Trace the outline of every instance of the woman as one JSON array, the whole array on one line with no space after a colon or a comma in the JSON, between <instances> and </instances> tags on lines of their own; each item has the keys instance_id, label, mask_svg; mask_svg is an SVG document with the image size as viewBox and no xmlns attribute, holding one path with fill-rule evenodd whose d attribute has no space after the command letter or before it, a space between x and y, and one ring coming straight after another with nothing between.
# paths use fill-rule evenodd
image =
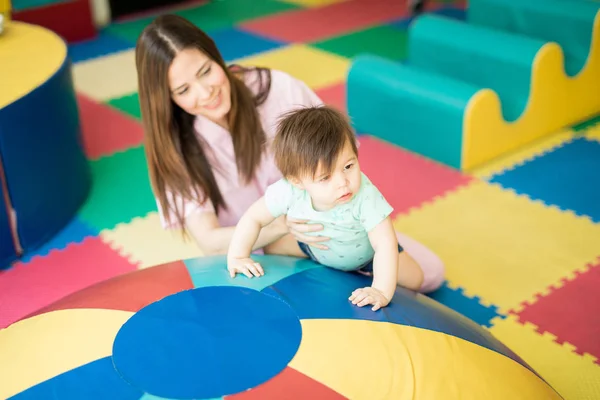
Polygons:
<instances>
[{"instance_id":1,"label":"woman","mask_svg":"<svg viewBox=\"0 0 600 400\"><path fill-rule=\"evenodd\" d=\"M189 21L175 15L164 15L155 19L141 34L136 45L136 61L141 112L146 135L145 145L151 183L156 196L161 220L165 228L185 228L205 254L225 254L239 218L254 201L264 194L266 187L281 178L281 173L276 169L269 147L279 115L296 107L322 104L321 100L302 82L281 71L258 68L227 67L212 39ZM320 225L280 218L263 229L254 248L273 254L269 245L279 240L297 240L308 245L325 248L328 238L307 234L322 229ZM424 291L436 288L443 280L443 265L433 253L415 241L402 237L403 245L425 271Z\"/></svg>"}]
</instances>

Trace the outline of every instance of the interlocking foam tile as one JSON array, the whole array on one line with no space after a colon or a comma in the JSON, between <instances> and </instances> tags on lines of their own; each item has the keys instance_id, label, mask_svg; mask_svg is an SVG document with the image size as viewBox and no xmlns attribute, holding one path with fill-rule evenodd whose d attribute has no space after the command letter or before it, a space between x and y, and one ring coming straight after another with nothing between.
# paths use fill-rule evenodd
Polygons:
<instances>
[{"instance_id":1,"label":"interlocking foam tile","mask_svg":"<svg viewBox=\"0 0 600 400\"><path fill-rule=\"evenodd\" d=\"M247 57L260 53L278 48L286 44L285 43L265 38L252 33L233 28L229 28L211 33L210 35L218 47L221 54L227 63L236 59Z\"/></svg>"},{"instance_id":2,"label":"interlocking foam tile","mask_svg":"<svg viewBox=\"0 0 600 400\"><path fill-rule=\"evenodd\" d=\"M588 129L585 133L585 137L591 140L595 140L600 142L600 124Z\"/></svg>"},{"instance_id":3,"label":"interlocking foam tile","mask_svg":"<svg viewBox=\"0 0 600 400\"><path fill-rule=\"evenodd\" d=\"M343 56L351 59L361 53L368 53L394 60L400 60L405 58L407 53L408 35L407 31L400 30L387 26L376 26L359 31L312 43L311 46Z\"/></svg>"},{"instance_id":4,"label":"interlocking foam tile","mask_svg":"<svg viewBox=\"0 0 600 400\"><path fill-rule=\"evenodd\" d=\"M100 233L101 238L115 250L141 268L145 268L163 263L202 256L202 253L191 237L184 240L180 230L165 230L160 223L158 213L153 212L142 218L134 218L131 222L120 224L110 230L105 230Z\"/></svg>"},{"instance_id":5,"label":"interlocking foam tile","mask_svg":"<svg viewBox=\"0 0 600 400\"><path fill-rule=\"evenodd\" d=\"M591 127L600 125L600 114L588 120L587 120L573 126L573 130L578 131L576 132L584 131Z\"/></svg>"},{"instance_id":6,"label":"interlocking foam tile","mask_svg":"<svg viewBox=\"0 0 600 400\"><path fill-rule=\"evenodd\" d=\"M464 21L466 18L466 12L464 9L457 6L447 6L433 2L429 2L426 6L426 12L450 18ZM406 18L402 18L394 21L389 25L397 29L406 30L413 21L415 19L412 17L408 17Z\"/></svg>"},{"instance_id":7,"label":"interlocking foam tile","mask_svg":"<svg viewBox=\"0 0 600 400\"><path fill-rule=\"evenodd\" d=\"M324 7L304 9L259 19L241 24L244 29L270 37L289 42L312 42L339 35L344 33L395 20L408 14L404 1L376 0L350 0L334 4Z\"/></svg>"},{"instance_id":8,"label":"interlocking foam tile","mask_svg":"<svg viewBox=\"0 0 600 400\"><path fill-rule=\"evenodd\" d=\"M72 62L76 63L108 55L114 53L119 52L133 48L135 43L130 42L110 34L110 33L101 31L95 38L80 42L69 44L68 49Z\"/></svg>"},{"instance_id":9,"label":"interlocking foam tile","mask_svg":"<svg viewBox=\"0 0 600 400\"><path fill-rule=\"evenodd\" d=\"M225 396L224 399L229 400L261 400L266 398L293 399L305 399L312 398L321 400L338 400L345 399L345 397L321 383L290 367L286 367L283 371L270 380L260 385L249 390L232 395Z\"/></svg>"},{"instance_id":10,"label":"interlocking foam tile","mask_svg":"<svg viewBox=\"0 0 600 400\"><path fill-rule=\"evenodd\" d=\"M600 222L600 185L598 185L598 171L600 171L600 142L583 138L576 138L571 141L545 154L535 158L515 168L494 176L490 181L501 185L505 188L510 188L533 199L541 201L549 205L554 205L563 210L570 210L579 215L590 217L596 223Z\"/></svg>"},{"instance_id":11,"label":"interlocking foam tile","mask_svg":"<svg viewBox=\"0 0 600 400\"><path fill-rule=\"evenodd\" d=\"M144 148L140 146L91 162L94 185L88 198L80 210L79 215L86 222L98 230L111 229L119 223L128 222L136 217L144 216L152 211L156 211L156 202L150 186Z\"/></svg>"},{"instance_id":12,"label":"interlocking foam tile","mask_svg":"<svg viewBox=\"0 0 600 400\"><path fill-rule=\"evenodd\" d=\"M95 159L142 144L144 134L142 126L139 122L108 106L97 102L80 93L77 98L80 114L80 118L86 155L91 159Z\"/></svg>"},{"instance_id":13,"label":"interlocking foam tile","mask_svg":"<svg viewBox=\"0 0 600 400\"><path fill-rule=\"evenodd\" d=\"M135 64L135 58L134 49L125 51L86 61L75 64L72 68L75 87L76 91L80 92L98 101L104 101L113 98L119 97L137 91L137 74Z\"/></svg>"},{"instance_id":14,"label":"interlocking foam tile","mask_svg":"<svg viewBox=\"0 0 600 400\"><path fill-rule=\"evenodd\" d=\"M132 20L125 21L119 22L113 22L103 30L112 36L117 37L134 45L135 45L137 39L143 30L148 24L154 20L155 16L150 16L142 18L136 18Z\"/></svg>"},{"instance_id":15,"label":"interlocking foam tile","mask_svg":"<svg viewBox=\"0 0 600 400\"><path fill-rule=\"evenodd\" d=\"M496 306L485 306L480 303L480 299L477 297L467 297L461 288L456 289L450 288L445 284L434 292L428 294L428 296L471 319L475 322L485 327L491 327L491 322L493 318L500 317Z\"/></svg>"},{"instance_id":16,"label":"interlocking foam tile","mask_svg":"<svg viewBox=\"0 0 600 400\"><path fill-rule=\"evenodd\" d=\"M554 149L573 139L575 133L571 130L564 130L548 136L522 147L513 152L508 153L478 167L468 171L468 173L481 179L490 179L493 175L502 173L505 170L514 168L538 156Z\"/></svg>"},{"instance_id":17,"label":"interlocking foam tile","mask_svg":"<svg viewBox=\"0 0 600 400\"><path fill-rule=\"evenodd\" d=\"M246 66L262 66L281 70L303 81L310 87L315 90L328 86L339 83L344 81L351 61L343 57L302 45L292 45L283 48L268 52L252 57L236 60L235 63Z\"/></svg>"},{"instance_id":18,"label":"interlocking foam tile","mask_svg":"<svg viewBox=\"0 0 600 400\"><path fill-rule=\"evenodd\" d=\"M347 111L346 92L346 87L345 83L340 83L325 87L324 87L316 91L316 93L321 99L325 103L331 106L344 113L348 112Z\"/></svg>"},{"instance_id":19,"label":"interlocking foam tile","mask_svg":"<svg viewBox=\"0 0 600 400\"><path fill-rule=\"evenodd\" d=\"M136 269L136 266L121 257L98 237L88 237L83 242L71 244L62 250L54 250L44 257L36 257L27 263L18 263L11 269L2 273L0 281L0 328L6 327L19 319L68 295L91 285Z\"/></svg>"},{"instance_id":20,"label":"interlocking foam tile","mask_svg":"<svg viewBox=\"0 0 600 400\"><path fill-rule=\"evenodd\" d=\"M327 6L333 4L342 2L348 0L278 0L287 3L299 5L299 6L307 8L315 8Z\"/></svg>"},{"instance_id":21,"label":"interlocking foam tile","mask_svg":"<svg viewBox=\"0 0 600 400\"><path fill-rule=\"evenodd\" d=\"M174 12L188 19L193 23L209 33L215 30L231 27L242 22L275 14L282 14L299 8L296 4L289 3L273 0L248 1L246 0L224 0L220 1L211 1L204 5Z\"/></svg>"},{"instance_id":22,"label":"interlocking foam tile","mask_svg":"<svg viewBox=\"0 0 600 400\"><path fill-rule=\"evenodd\" d=\"M580 218L543 205L485 182L475 181L461 188L406 215L401 215L394 220L395 228L428 246L443 260L446 268L446 275L451 287L461 286L469 297L477 295L482 299L484 304L493 304L499 307L499 312L503 314L527 300L570 273L596 258L600 241L600 225L594 224L587 218Z\"/></svg>"},{"instance_id":23,"label":"interlocking foam tile","mask_svg":"<svg viewBox=\"0 0 600 400\"><path fill-rule=\"evenodd\" d=\"M534 303L524 303L523 308L517 312L518 317L521 322L530 322L538 327L540 333L547 332L551 333L557 337L556 341L560 343L567 342L576 347L576 352L580 354L588 353L600 360L600 290L600 256L595 264L589 264L585 272L576 271L575 279L563 279L561 283L551 287L548 295L538 297Z\"/></svg>"},{"instance_id":24,"label":"interlocking foam tile","mask_svg":"<svg viewBox=\"0 0 600 400\"><path fill-rule=\"evenodd\" d=\"M360 136L359 159L362 170L379 189L394 209L394 215L406 212L412 208L420 206L421 204L469 182L471 178L463 175L457 171L395 146L369 136Z\"/></svg>"},{"instance_id":25,"label":"interlocking foam tile","mask_svg":"<svg viewBox=\"0 0 600 400\"><path fill-rule=\"evenodd\" d=\"M28 263L35 257L46 256L53 250L61 250L65 248L70 244L78 243L82 242L85 238L98 235L98 232L77 217L74 217L69 223L47 242L33 252L27 254L21 258L20 263Z\"/></svg>"},{"instance_id":26,"label":"interlocking foam tile","mask_svg":"<svg viewBox=\"0 0 600 400\"><path fill-rule=\"evenodd\" d=\"M120 97L111 99L106 102L109 105L134 118L141 121L141 111L139 101L139 97L138 92L136 92Z\"/></svg>"},{"instance_id":27,"label":"interlocking foam tile","mask_svg":"<svg viewBox=\"0 0 600 400\"><path fill-rule=\"evenodd\" d=\"M520 356L567 400L594 400L600 398L600 366L594 364L594 359L587 355L583 357L574 353L570 346L557 344L554 337L548 333L541 335L536 332L534 327L529 324L521 324L515 320L514 316L509 315L506 319L500 319L494 320L490 332Z\"/></svg>"}]
</instances>

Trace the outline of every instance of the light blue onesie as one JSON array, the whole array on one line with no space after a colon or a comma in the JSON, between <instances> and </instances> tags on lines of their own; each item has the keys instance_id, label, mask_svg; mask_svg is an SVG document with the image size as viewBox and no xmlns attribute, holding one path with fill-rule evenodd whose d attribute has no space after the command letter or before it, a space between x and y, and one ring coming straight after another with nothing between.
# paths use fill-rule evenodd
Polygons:
<instances>
[{"instance_id":1,"label":"light blue onesie","mask_svg":"<svg viewBox=\"0 0 600 400\"><path fill-rule=\"evenodd\" d=\"M308 234L325 236L331 239L325 243L329 249L323 250L312 247L310 249L317 262L330 267L346 271L355 270L374 258L374 252L368 237L368 232L390 215L393 209L380 192L362 172L361 183L359 190L350 202L337 206L330 210L321 212L314 209L309 194L304 190L297 188L286 180L282 179L274 183L267 188L264 197L270 213L276 218L285 214L293 218L305 219L323 225L324 230Z\"/></svg>"}]
</instances>

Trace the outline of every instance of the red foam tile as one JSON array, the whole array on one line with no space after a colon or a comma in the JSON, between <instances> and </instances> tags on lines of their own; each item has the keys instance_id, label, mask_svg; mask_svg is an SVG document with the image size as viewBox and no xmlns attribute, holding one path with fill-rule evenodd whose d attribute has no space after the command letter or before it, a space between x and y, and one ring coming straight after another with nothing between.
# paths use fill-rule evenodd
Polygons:
<instances>
[{"instance_id":1,"label":"red foam tile","mask_svg":"<svg viewBox=\"0 0 600 400\"><path fill-rule=\"evenodd\" d=\"M370 136L362 136L358 138L360 143L359 154L361 169L379 189L394 209L394 215L406 212L411 208L420 206L424 202L432 200L435 196L440 196L470 182L472 178L462 174L458 171L432 161Z\"/></svg>"},{"instance_id":2,"label":"red foam tile","mask_svg":"<svg viewBox=\"0 0 600 400\"><path fill-rule=\"evenodd\" d=\"M336 36L341 34L392 21L407 16L407 8L404 0L350 0L319 8L300 9L253 20L241 24L241 28L251 32L285 42L293 42L308 43Z\"/></svg>"},{"instance_id":3,"label":"red foam tile","mask_svg":"<svg viewBox=\"0 0 600 400\"><path fill-rule=\"evenodd\" d=\"M42 308L47 306L64 297L94 284L131 271L136 270L136 266L132 264L113 250L98 237L88 237L83 242L71 244L64 249L51 251L46 257L35 257L27 263L17 263L9 270L0 274L0 329L5 327Z\"/></svg>"},{"instance_id":4,"label":"red foam tile","mask_svg":"<svg viewBox=\"0 0 600 400\"><path fill-rule=\"evenodd\" d=\"M136 120L106 105L97 102L79 93L77 97L82 127L84 144L86 153L89 158L95 159L121 151L142 144L144 135L142 125Z\"/></svg>"},{"instance_id":5,"label":"red foam tile","mask_svg":"<svg viewBox=\"0 0 600 400\"><path fill-rule=\"evenodd\" d=\"M341 82L343 83L335 84L321 89L315 92L323 101L325 103L329 105L346 114L347 110L346 105L346 82Z\"/></svg>"},{"instance_id":6,"label":"red foam tile","mask_svg":"<svg viewBox=\"0 0 600 400\"><path fill-rule=\"evenodd\" d=\"M537 326L540 332L549 332L557 337L556 341L560 343L567 342L575 346L579 354L588 353L600 360L600 261L583 273L577 272L577 277L572 280L563 280L564 285L545 296L539 296L535 304L527 305L517 315L522 322L529 322Z\"/></svg>"},{"instance_id":7,"label":"red foam tile","mask_svg":"<svg viewBox=\"0 0 600 400\"><path fill-rule=\"evenodd\" d=\"M72 294L30 315L31 316L57 310L80 308L88 308L111 309L136 312L147 305L175 293L193 288L194 286L185 264L181 260L117 276L113 278L96 284L83 290Z\"/></svg>"},{"instance_id":8,"label":"red foam tile","mask_svg":"<svg viewBox=\"0 0 600 400\"><path fill-rule=\"evenodd\" d=\"M56 33L70 43L93 38L96 34L96 28L93 20L91 8L91 2L86 0L68 0L37 7L31 7L24 10L14 10L11 19L45 27Z\"/></svg>"},{"instance_id":9,"label":"red foam tile","mask_svg":"<svg viewBox=\"0 0 600 400\"><path fill-rule=\"evenodd\" d=\"M322 400L334 400L345 399L345 397L326 386L303 374L287 366L281 373L265 383L250 390L233 395L225 396L225 400L260 400L268 398L293 400L296 399L307 399L312 398Z\"/></svg>"}]
</instances>

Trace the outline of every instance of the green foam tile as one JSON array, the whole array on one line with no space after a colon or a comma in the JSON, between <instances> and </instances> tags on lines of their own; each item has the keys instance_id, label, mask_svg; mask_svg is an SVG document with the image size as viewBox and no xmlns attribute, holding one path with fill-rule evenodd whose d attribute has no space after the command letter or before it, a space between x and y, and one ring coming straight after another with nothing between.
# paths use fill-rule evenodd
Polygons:
<instances>
[{"instance_id":1,"label":"green foam tile","mask_svg":"<svg viewBox=\"0 0 600 400\"><path fill-rule=\"evenodd\" d=\"M298 9L299 6L289 3L281 2L274 0L262 0L258 1L240 0L221 0L219 1L212 1L207 4L192 8L174 11L172 13L182 16L209 33L212 31L231 27L236 24L253 19L268 16L273 14L290 10ZM116 23L106 28L106 31L112 34L135 43L140 34L146 25L150 23L158 14L153 16L131 21Z\"/></svg>"},{"instance_id":2,"label":"green foam tile","mask_svg":"<svg viewBox=\"0 0 600 400\"><path fill-rule=\"evenodd\" d=\"M349 58L352 58L361 53L368 53L377 55L392 60L402 60L406 58L407 52L407 32L403 30L399 30L388 26L378 26L311 44L311 46Z\"/></svg>"},{"instance_id":3,"label":"green foam tile","mask_svg":"<svg viewBox=\"0 0 600 400\"><path fill-rule=\"evenodd\" d=\"M141 113L140 109L138 93L137 92L118 98L111 99L106 103L115 108L126 114L131 116L141 121Z\"/></svg>"},{"instance_id":4,"label":"green foam tile","mask_svg":"<svg viewBox=\"0 0 600 400\"><path fill-rule=\"evenodd\" d=\"M585 132L587 129L600 123L600 114L598 114L598 115L592 118L577 124L573 126L573 130L577 132Z\"/></svg>"},{"instance_id":5,"label":"green foam tile","mask_svg":"<svg viewBox=\"0 0 600 400\"><path fill-rule=\"evenodd\" d=\"M93 176L93 185L88 199L81 209L79 215L82 220L100 231L114 228L118 223L131 221L135 217L147 215L150 211L156 211L156 202L151 189L143 145L90 162Z\"/></svg>"}]
</instances>

